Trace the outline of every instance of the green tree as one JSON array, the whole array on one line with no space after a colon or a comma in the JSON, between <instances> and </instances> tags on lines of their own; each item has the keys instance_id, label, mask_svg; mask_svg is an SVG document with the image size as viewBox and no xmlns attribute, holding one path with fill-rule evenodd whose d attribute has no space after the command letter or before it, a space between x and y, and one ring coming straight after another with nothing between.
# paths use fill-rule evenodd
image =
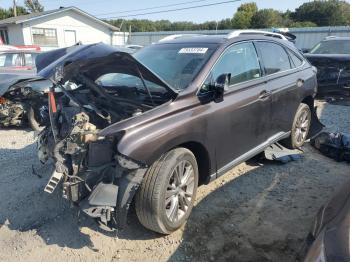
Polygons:
<instances>
[{"instance_id":1,"label":"green tree","mask_svg":"<svg viewBox=\"0 0 350 262\"><path fill-rule=\"evenodd\" d=\"M313 22L308 21L305 21L301 22L294 22L290 23L289 27L295 28L310 27L317 27L317 25Z\"/></svg>"},{"instance_id":2,"label":"green tree","mask_svg":"<svg viewBox=\"0 0 350 262\"><path fill-rule=\"evenodd\" d=\"M13 9L13 8L6 9L2 8L0 8L0 20L8 18L13 17L14 14ZM17 15L23 15L28 14L28 12L25 8L21 6L17 6L16 11L17 11Z\"/></svg>"},{"instance_id":3,"label":"green tree","mask_svg":"<svg viewBox=\"0 0 350 262\"><path fill-rule=\"evenodd\" d=\"M30 13L40 12L44 11L44 7L40 4L38 0L25 0L24 2L25 6Z\"/></svg>"},{"instance_id":4,"label":"green tree","mask_svg":"<svg viewBox=\"0 0 350 262\"><path fill-rule=\"evenodd\" d=\"M330 0L326 1L315 1L302 4L300 7L296 9L294 13L292 14L292 18L297 22L302 22L309 21L314 23L319 26L329 26L350 25L350 4L344 1L334 0Z\"/></svg>"},{"instance_id":5,"label":"green tree","mask_svg":"<svg viewBox=\"0 0 350 262\"><path fill-rule=\"evenodd\" d=\"M262 9L257 12L254 15L251 20L251 27L254 28L263 28L280 27L284 25L284 22L281 13L273 9Z\"/></svg>"},{"instance_id":6,"label":"green tree","mask_svg":"<svg viewBox=\"0 0 350 262\"><path fill-rule=\"evenodd\" d=\"M219 30L232 29L233 27L233 23L232 19L227 18L229 19L224 19L219 22L218 24L218 28Z\"/></svg>"},{"instance_id":7,"label":"green tree","mask_svg":"<svg viewBox=\"0 0 350 262\"><path fill-rule=\"evenodd\" d=\"M233 28L242 29L250 28L251 26L251 21L253 16L258 12L258 8L256 4L257 3L252 2L250 3L242 4L237 10L237 11L234 16L232 22L232 26Z\"/></svg>"}]
</instances>

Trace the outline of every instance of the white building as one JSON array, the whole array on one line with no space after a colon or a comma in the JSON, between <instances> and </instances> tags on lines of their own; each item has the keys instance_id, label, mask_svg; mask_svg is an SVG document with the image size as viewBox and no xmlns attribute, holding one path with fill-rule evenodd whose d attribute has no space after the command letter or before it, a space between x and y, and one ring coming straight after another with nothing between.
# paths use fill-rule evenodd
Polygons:
<instances>
[{"instance_id":1,"label":"white building","mask_svg":"<svg viewBox=\"0 0 350 262\"><path fill-rule=\"evenodd\" d=\"M8 18L0 21L0 36L6 44L15 45L39 45L43 50L47 50L70 46L78 42L85 44L89 44L98 42L102 42L113 45L123 45L127 37L124 32L119 32L119 28L113 26L75 7L68 7L54 10Z\"/></svg>"}]
</instances>

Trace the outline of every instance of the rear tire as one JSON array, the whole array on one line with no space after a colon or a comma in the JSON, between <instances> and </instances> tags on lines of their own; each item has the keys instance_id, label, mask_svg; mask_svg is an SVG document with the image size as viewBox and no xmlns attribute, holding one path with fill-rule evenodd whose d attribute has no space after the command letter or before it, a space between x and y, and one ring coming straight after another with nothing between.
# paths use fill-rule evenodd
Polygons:
<instances>
[{"instance_id":1,"label":"rear tire","mask_svg":"<svg viewBox=\"0 0 350 262\"><path fill-rule=\"evenodd\" d=\"M195 200L198 183L198 167L195 157L192 152L184 148L176 148L166 153L149 168L138 192L136 196L135 205L137 215L142 225L151 230L163 234L169 234L177 230L185 223L191 212Z\"/></svg>"},{"instance_id":2,"label":"rear tire","mask_svg":"<svg viewBox=\"0 0 350 262\"><path fill-rule=\"evenodd\" d=\"M291 149L296 149L302 147L307 139L311 124L311 111L308 105L303 103L301 103L298 108L296 114L294 118L293 124L290 137L283 141L282 142L285 146Z\"/></svg>"}]
</instances>

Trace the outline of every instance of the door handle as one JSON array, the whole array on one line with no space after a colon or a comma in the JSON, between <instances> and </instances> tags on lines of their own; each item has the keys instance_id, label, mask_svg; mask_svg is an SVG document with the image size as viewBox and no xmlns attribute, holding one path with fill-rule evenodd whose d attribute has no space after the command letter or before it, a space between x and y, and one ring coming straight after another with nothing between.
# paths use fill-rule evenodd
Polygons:
<instances>
[{"instance_id":1,"label":"door handle","mask_svg":"<svg viewBox=\"0 0 350 262\"><path fill-rule=\"evenodd\" d=\"M267 99L271 96L271 92L269 91L264 90L260 93L259 98L261 100L266 100Z\"/></svg>"}]
</instances>

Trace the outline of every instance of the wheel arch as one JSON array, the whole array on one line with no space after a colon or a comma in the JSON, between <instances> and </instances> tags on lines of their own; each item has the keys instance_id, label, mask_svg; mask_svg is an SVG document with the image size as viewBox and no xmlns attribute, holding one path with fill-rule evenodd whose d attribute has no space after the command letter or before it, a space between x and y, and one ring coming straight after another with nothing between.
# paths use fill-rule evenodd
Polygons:
<instances>
[{"instance_id":1,"label":"wheel arch","mask_svg":"<svg viewBox=\"0 0 350 262\"><path fill-rule=\"evenodd\" d=\"M209 181L211 173L211 164L210 157L209 153L203 144L202 144L198 142L191 141L180 144L174 148L181 147L185 148L191 151L194 155L196 159L198 167L199 175L199 184L207 184Z\"/></svg>"},{"instance_id":2,"label":"wheel arch","mask_svg":"<svg viewBox=\"0 0 350 262\"><path fill-rule=\"evenodd\" d=\"M300 102L306 104L309 106L309 107L312 112L314 109L314 98L311 96L307 96Z\"/></svg>"},{"instance_id":3,"label":"wheel arch","mask_svg":"<svg viewBox=\"0 0 350 262\"><path fill-rule=\"evenodd\" d=\"M131 204L135 199L136 194L141 184L144 179L147 169L140 169L129 173L130 174L121 178L119 182L118 202L117 207L119 212L117 212L118 216L118 227L121 228L125 227L128 212ZM171 147L165 147L160 157L171 150L182 147L187 149L191 151L194 155L196 159L198 167L199 175L199 185L209 183L211 172L211 160L210 155L206 147L201 143L196 141L190 140L192 141L182 142Z\"/></svg>"}]
</instances>

